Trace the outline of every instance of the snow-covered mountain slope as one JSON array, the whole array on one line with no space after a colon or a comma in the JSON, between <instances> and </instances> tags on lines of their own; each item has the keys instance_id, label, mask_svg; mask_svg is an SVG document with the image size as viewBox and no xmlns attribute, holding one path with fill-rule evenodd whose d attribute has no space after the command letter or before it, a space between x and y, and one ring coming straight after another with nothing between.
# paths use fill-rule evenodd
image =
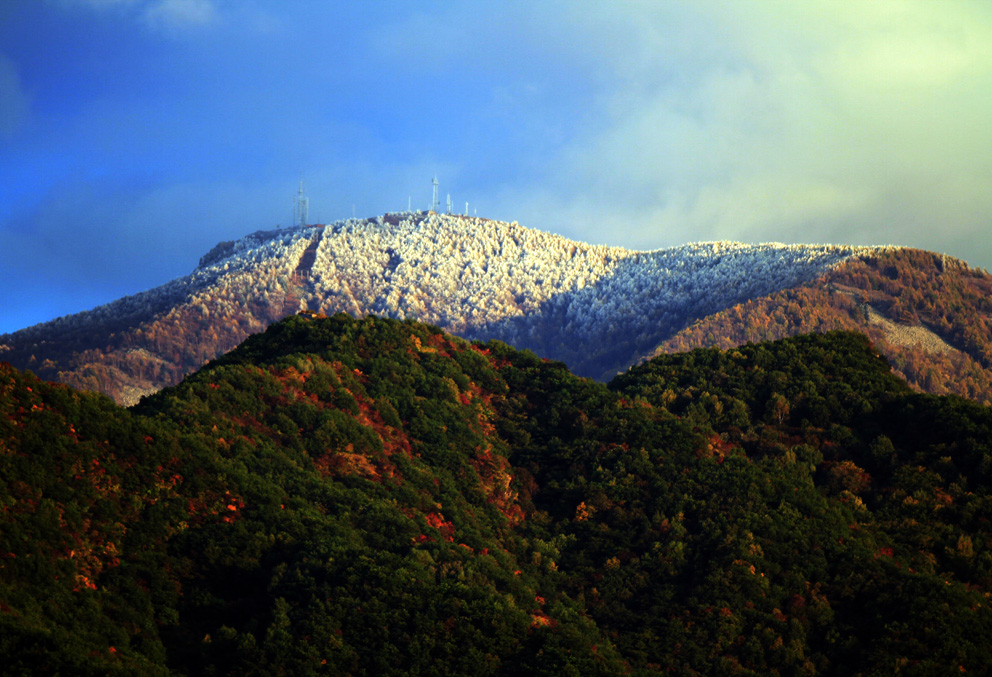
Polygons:
<instances>
[{"instance_id":1,"label":"snow-covered mountain slope","mask_svg":"<svg viewBox=\"0 0 992 677\"><path fill-rule=\"evenodd\" d=\"M327 313L373 314L425 321L470 338L498 339L565 362L579 374L606 379L695 321L733 305L811 281L848 259L876 255L880 249L839 246L709 243L645 252L585 244L511 223L432 213L409 213L302 228L260 232L214 247L192 273L153 290L0 337L0 358L34 370L44 377L107 392L124 403L169 384L283 316L304 309Z\"/></svg>"},{"instance_id":2,"label":"snow-covered mountain slope","mask_svg":"<svg viewBox=\"0 0 992 677\"><path fill-rule=\"evenodd\" d=\"M553 312L561 316L571 332L594 332L602 323L642 324L645 316L656 319L688 304L722 308L729 299L744 299L815 277L827 267L859 252L856 248L824 246L746 245L731 243L698 244L651 252L635 252L616 247L592 246L510 223L431 214L425 218L386 219L338 224L327 228L321 237L312 271L313 293L307 300L325 310L343 302L348 311L417 318L463 333L485 328L485 333L503 335L508 320Z\"/></svg>"}]
</instances>

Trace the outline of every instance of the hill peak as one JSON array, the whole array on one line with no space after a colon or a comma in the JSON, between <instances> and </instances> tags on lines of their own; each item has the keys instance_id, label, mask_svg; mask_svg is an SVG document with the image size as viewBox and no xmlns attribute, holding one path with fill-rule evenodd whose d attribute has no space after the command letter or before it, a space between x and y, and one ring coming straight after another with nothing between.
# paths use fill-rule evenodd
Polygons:
<instances>
[{"instance_id":1,"label":"hill peak","mask_svg":"<svg viewBox=\"0 0 992 677\"><path fill-rule=\"evenodd\" d=\"M829 245L747 244L727 241L695 243L647 252L585 243L511 222L429 212L406 212L304 227L257 231L238 240L221 242L203 255L194 271L165 285L94 309L0 337L5 359L49 378L104 392L126 403L171 383L278 320L301 310L418 319L470 339L497 339L567 363L577 374L606 380L717 313L809 285L836 285L825 277L855 262L912 259L911 249ZM845 281L867 295L858 299L835 290L815 302L838 306L840 315L811 327L798 322L809 332L840 328L870 332L869 316L860 308L887 276L882 270ZM737 333L749 340L779 338L780 320L755 317ZM971 275L965 268L954 268L944 257L940 275ZM721 341L721 333L702 332L695 344ZM800 306L799 314L819 315L820 311ZM763 333L750 337L757 325Z\"/></svg>"}]
</instances>

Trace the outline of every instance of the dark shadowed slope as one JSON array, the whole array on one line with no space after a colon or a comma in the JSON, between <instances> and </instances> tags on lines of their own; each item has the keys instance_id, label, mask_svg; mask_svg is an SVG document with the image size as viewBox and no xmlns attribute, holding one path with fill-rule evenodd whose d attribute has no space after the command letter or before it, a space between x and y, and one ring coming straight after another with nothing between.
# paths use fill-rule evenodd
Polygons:
<instances>
[{"instance_id":1,"label":"dark shadowed slope","mask_svg":"<svg viewBox=\"0 0 992 677\"><path fill-rule=\"evenodd\" d=\"M0 658L7 674L450 674L454 675L771 674L979 673L992 662L992 410L960 398L913 394L862 335L834 332L742 347L661 356L605 386L501 343L472 344L421 323L341 316L289 318L131 411L5 367L0 370Z\"/></svg>"}]
</instances>

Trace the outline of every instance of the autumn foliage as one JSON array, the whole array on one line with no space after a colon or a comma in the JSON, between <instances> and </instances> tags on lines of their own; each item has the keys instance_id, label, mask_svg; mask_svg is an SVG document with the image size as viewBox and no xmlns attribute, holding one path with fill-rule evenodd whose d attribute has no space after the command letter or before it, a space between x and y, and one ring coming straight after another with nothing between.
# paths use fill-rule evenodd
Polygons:
<instances>
[{"instance_id":1,"label":"autumn foliage","mask_svg":"<svg viewBox=\"0 0 992 677\"><path fill-rule=\"evenodd\" d=\"M764 343L659 356L606 385L574 376L563 366L496 341L475 345L418 322L305 314L286 319L130 410L5 366L0 369L0 661L8 674L723 674L979 673L992 662L992 410L959 397L918 394L893 373L877 346L860 333L829 332Z\"/></svg>"}]
</instances>

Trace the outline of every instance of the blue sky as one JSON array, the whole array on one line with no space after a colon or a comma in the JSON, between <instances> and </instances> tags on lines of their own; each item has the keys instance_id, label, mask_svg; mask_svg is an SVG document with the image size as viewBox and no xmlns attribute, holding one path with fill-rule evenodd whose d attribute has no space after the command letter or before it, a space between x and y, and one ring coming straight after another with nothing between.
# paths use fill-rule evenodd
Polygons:
<instances>
[{"instance_id":1,"label":"blue sky","mask_svg":"<svg viewBox=\"0 0 992 677\"><path fill-rule=\"evenodd\" d=\"M306 179L312 222L375 214L428 205L433 174L456 207L582 240L645 249L709 240L908 245L947 253L992 269L992 124L992 4L977 1L753 2L726 1L554 2L239 0L3 0L0 11L0 332L10 331L141 291L188 272L214 243L290 222L299 175Z\"/></svg>"}]
</instances>

